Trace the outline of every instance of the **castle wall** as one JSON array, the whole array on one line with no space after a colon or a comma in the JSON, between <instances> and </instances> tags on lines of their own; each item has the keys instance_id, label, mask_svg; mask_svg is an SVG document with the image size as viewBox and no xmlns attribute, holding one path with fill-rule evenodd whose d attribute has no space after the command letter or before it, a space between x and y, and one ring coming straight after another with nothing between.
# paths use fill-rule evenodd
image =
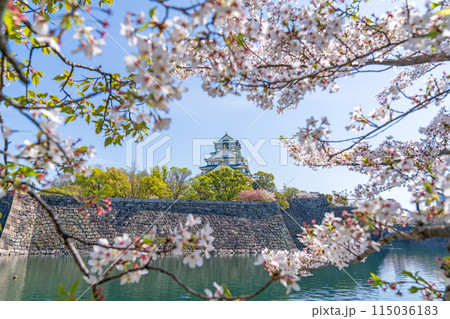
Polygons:
<instances>
[{"instance_id":1,"label":"castle wall","mask_svg":"<svg viewBox=\"0 0 450 319\"><path fill-rule=\"evenodd\" d=\"M88 219L84 218L84 213L78 212L79 205L72 198L59 196L42 196L56 211L66 230L93 243L103 236L109 240L126 232L131 236L140 236L154 224L158 229L159 235L163 235L180 223L184 223L189 213L201 217L203 223L209 222L214 230L213 236L217 238L213 243L218 254L247 253L257 253L266 247L273 249L294 249L295 245L285 224L277 204L271 203L231 202L209 201L183 201L132 199L112 199L113 211L96 217L93 213ZM25 196L20 199L15 197L0 240L0 253L7 254L67 254L68 252L46 212L30 197ZM85 254L90 250L86 247L79 245L80 250Z\"/></svg>"},{"instance_id":2,"label":"castle wall","mask_svg":"<svg viewBox=\"0 0 450 319\"><path fill-rule=\"evenodd\" d=\"M139 236L146 232L153 224L157 226L159 235L163 236L172 228L186 221L188 214L200 217L204 223L209 222L214 231L216 254L255 254L265 248L274 249L302 249L301 245L296 236L301 233L304 222L310 224L312 220L320 222L326 212L334 212L339 216L343 210L351 211L353 207L330 207L325 196L320 195L312 198L303 198L289 199L290 209L280 210L276 203L202 201L184 201L133 199L112 199L113 211L96 217L91 211L91 217L84 219L84 213L78 212L79 205L72 198L57 196L42 196L56 211L66 230L93 243L100 238L112 239L127 232L130 236ZM2 221L3 231L0 235L0 254L67 254L68 252L49 217L35 201L26 196L21 198L6 196L0 202L0 210L3 215ZM79 244L80 252L87 253L90 249ZM435 242L444 242L438 238Z\"/></svg>"}]
</instances>

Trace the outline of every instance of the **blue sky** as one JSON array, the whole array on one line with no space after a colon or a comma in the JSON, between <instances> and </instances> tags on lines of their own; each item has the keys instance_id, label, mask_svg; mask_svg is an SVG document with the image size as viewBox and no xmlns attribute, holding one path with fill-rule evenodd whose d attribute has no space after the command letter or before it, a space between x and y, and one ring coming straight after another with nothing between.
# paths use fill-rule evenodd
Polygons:
<instances>
[{"instance_id":1,"label":"blue sky","mask_svg":"<svg viewBox=\"0 0 450 319\"><path fill-rule=\"evenodd\" d=\"M334 135L334 139L354 136L343 129L349 123L349 113L355 105L362 104L368 109L377 106L374 95L389 83L394 71L383 73L366 73L353 78L344 79L337 83L342 87L339 93L318 92L308 95L298 109L281 115L272 110L263 111L247 101L245 96L228 96L224 98L210 98L201 88L201 82L198 78L185 81L188 91L178 103L171 103L168 116L173 119L170 129L162 132L153 142L164 139L169 140L154 152L154 163L163 159L170 148L170 157L169 166L189 167L195 175L201 172L193 161L193 141L197 139L218 139L227 131L230 136L254 145L261 139L262 146L259 153L267 164L260 166L255 158L250 158L250 171L255 172L261 170L274 174L276 183L279 188L286 184L308 191L318 191L326 194L334 190L350 190L359 183L364 182L366 177L341 168L317 171L294 165L293 159L289 158L287 165L281 165L280 146L270 145L270 139L277 140L281 135L290 136L296 132L299 126L304 126L305 120L311 116L319 117L324 114L329 118ZM81 53L72 56L70 52L76 44L71 42L71 38L67 37L61 50L76 62L101 65L108 71L125 72L123 58L134 51L119 34L120 24L129 9L148 12L152 6L149 1L134 1L131 9L129 1L117 0L113 8L113 15L108 33L115 39L106 38L107 44L104 48L104 54L89 61L85 60ZM112 146L104 149L102 136L95 135L94 129L83 122L72 122L61 129L64 136L81 137L84 144L96 146L98 156L91 161L91 165L126 167L126 147ZM432 117L434 113L426 110L415 114L387 132L398 139L418 139L418 126L425 125ZM36 57L35 63L48 74L57 74L61 71L47 57ZM12 112L7 112L7 121L27 130L19 116ZM386 197L398 198L405 204L407 199L402 192L396 191ZM201 148L202 153L212 152L213 146ZM250 156L251 152L243 145L243 156ZM372 140L375 145L382 137Z\"/></svg>"}]
</instances>

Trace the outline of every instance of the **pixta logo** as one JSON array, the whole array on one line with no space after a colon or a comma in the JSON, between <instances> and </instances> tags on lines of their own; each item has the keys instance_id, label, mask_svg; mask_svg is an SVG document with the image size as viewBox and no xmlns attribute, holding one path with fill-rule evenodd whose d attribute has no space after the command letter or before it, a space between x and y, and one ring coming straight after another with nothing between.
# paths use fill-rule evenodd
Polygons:
<instances>
[{"instance_id":1,"label":"pixta logo","mask_svg":"<svg viewBox=\"0 0 450 319\"><path fill-rule=\"evenodd\" d=\"M141 171L146 171L153 167L166 165L171 161L172 151L172 147L168 144L173 138L156 131L150 135L140 142L136 142L132 139L128 139L126 142L126 163L127 167L131 167Z\"/></svg>"}]
</instances>

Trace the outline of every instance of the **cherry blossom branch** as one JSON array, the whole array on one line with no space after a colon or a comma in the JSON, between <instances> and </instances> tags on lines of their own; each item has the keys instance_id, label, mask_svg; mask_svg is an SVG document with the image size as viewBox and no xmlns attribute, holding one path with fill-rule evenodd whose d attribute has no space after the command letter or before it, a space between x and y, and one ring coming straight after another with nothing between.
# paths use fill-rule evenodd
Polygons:
<instances>
[{"instance_id":1,"label":"cherry blossom branch","mask_svg":"<svg viewBox=\"0 0 450 319\"><path fill-rule=\"evenodd\" d=\"M386 246L396 240L400 240L421 241L432 238L450 238L450 225L449 221L446 221L445 224L439 225L427 225L417 226L412 230L408 232L402 232L397 230L397 233L391 234L376 242L382 247ZM373 253L377 252L377 250L373 248L370 248L351 262L355 264L363 260Z\"/></svg>"},{"instance_id":2,"label":"cherry blossom branch","mask_svg":"<svg viewBox=\"0 0 450 319\"><path fill-rule=\"evenodd\" d=\"M357 140L353 144L337 152L330 155L330 159L351 149L358 145L361 141L365 140L371 136L375 133L390 125L399 121L403 119L409 115L423 108L438 98L442 96L447 96L450 92L450 88L437 94L418 104L411 108L407 111L381 125L369 132L360 137L350 139L353 140Z\"/></svg>"},{"instance_id":3,"label":"cherry blossom branch","mask_svg":"<svg viewBox=\"0 0 450 319\"><path fill-rule=\"evenodd\" d=\"M0 110L0 128L3 136L3 140L4 146L3 151L1 151L3 154L3 159L5 168L8 163L8 148L9 144L8 135L5 128L4 127L4 122L2 114Z\"/></svg>"},{"instance_id":4,"label":"cherry blossom branch","mask_svg":"<svg viewBox=\"0 0 450 319\"><path fill-rule=\"evenodd\" d=\"M20 66L16 60L12 55L8 49L7 44L8 40L7 39L7 35L4 34L0 32L0 51L1 51L3 55L3 59L6 58L12 65L16 71L20 80L22 83L27 84L28 82L27 78L25 76L22 71ZM9 0L0 0L0 26L3 26L3 17Z\"/></svg>"},{"instance_id":5,"label":"cherry blossom branch","mask_svg":"<svg viewBox=\"0 0 450 319\"><path fill-rule=\"evenodd\" d=\"M167 0L150 0L150 2L155 2L170 10L171 9L181 12L185 14L189 14L189 10L190 11L201 6L202 4L203 3L192 4L191 6L185 7L179 7L167 4Z\"/></svg>"},{"instance_id":6,"label":"cherry blossom branch","mask_svg":"<svg viewBox=\"0 0 450 319\"><path fill-rule=\"evenodd\" d=\"M105 77L107 76L112 77L112 74L110 73L105 72L102 70L102 66L94 67L74 62L69 59L64 55L63 55L61 51L53 49L50 45L44 45L37 47L32 47L35 48L48 48L52 49L52 52L58 56L62 62L69 66L72 66L72 72L74 68L78 68L83 69L90 71L96 72L100 74ZM32 25L32 24L27 21L24 21L24 23L34 34L39 35L36 31Z\"/></svg>"},{"instance_id":7,"label":"cherry blossom branch","mask_svg":"<svg viewBox=\"0 0 450 319\"><path fill-rule=\"evenodd\" d=\"M103 71L101 66L96 67L92 67L74 62L65 57L60 51L54 50L52 51L66 64L72 67L74 67L96 72L97 72L104 76L109 75L111 75L110 74Z\"/></svg>"},{"instance_id":8,"label":"cherry blossom branch","mask_svg":"<svg viewBox=\"0 0 450 319\"><path fill-rule=\"evenodd\" d=\"M417 226L412 230L407 232L403 232L395 228L389 227L394 232L384 237L381 237L377 242L377 248L370 247L360 254L356 254L352 251L346 248L345 249L355 257L348 263L356 264L362 261L372 254L377 253L379 249L397 240L420 241L433 238L450 238L450 219L441 224L437 225L431 224ZM335 266L334 263L328 262L302 269L311 272Z\"/></svg>"},{"instance_id":9,"label":"cherry blossom branch","mask_svg":"<svg viewBox=\"0 0 450 319\"><path fill-rule=\"evenodd\" d=\"M104 245L88 241L81 237L78 237L64 230L64 228L62 229L65 233L65 236L76 241L89 247L98 246L109 249L127 250L129 248L121 248L115 247L108 245ZM85 204L79 197L65 193L57 191L51 191L44 189L39 189L32 184L23 182L20 186L26 186L26 188L31 189L44 193L58 195L67 196L73 199L76 203L81 204ZM40 196L41 195L34 192L35 196L39 196L40 199L43 203L46 203ZM148 251L137 249L136 248L132 249L140 252L146 252ZM5 180L3 182L14 183L14 180ZM41 205L48 213L47 208L52 209L48 204L46 208ZM60 225L62 225L61 221L62 220L58 219ZM56 216L56 212L53 212L53 215ZM169 252L169 250L164 252L164 253ZM59 227L57 230L59 234ZM34 199L36 198L32 196ZM38 202L39 204L42 202Z\"/></svg>"},{"instance_id":10,"label":"cherry blossom branch","mask_svg":"<svg viewBox=\"0 0 450 319\"><path fill-rule=\"evenodd\" d=\"M408 40L403 40L393 44L390 43L377 48L371 50L360 55L354 55L354 57L345 61L344 63L333 64L328 67L324 67L318 70L299 77L295 77L289 80L282 81L280 80L271 81L267 80L259 80L263 83L272 89L277 89L277 90L285 88L288 84L297 84L304 80L310 79L327 78L333 78L331 77L347 67L352 66L357 69L363 69L367 64L366 62L360 63L356 66L352 65L359 60L363 60L369 56L373 55L373 54L386 49L392 50L396 47L400 46ZM262 85L259 83L253 84L236 81L235 84L240 86L247 87L252 87L256 88ZM285 63L278 66L281 67L286 67ZM276 67L276 64L271 64L270 67ZM279 84L281 85L272 87L272 85L276 85ZM336 78L340 77L342 75L337 75Z\"/></svg>"},{"instance_id":11,"label":"cherry blossom branch","mask_svg":"<svg viewBox=\"0 0 450 319\"><path fill-rule=\"evenodd\" d=\"M258 295L268 288L272 283L279 279L277 277L273 277L268 281L260 288L252 294L233 297L224 296L216 297L209 297L194 290L181 281L176 275L162 268L158 267L151 266L147 264L143 267L132 269L128 271L108 277L103 278L102 280L98 281L99 286L100 285L109 281L113 280L118 279L122 276L128 273L144 270L146 269L156 271L166 275L173 279L175 282L187 292L202 299L207 300L223 300L227 301L244 300L248 300Z\"/></svg>"},{"instance_id":12,"label":"cherry blossom branch","mask_svg":"<svg viewBox=\"0 0 450 319\"><path fill-rule=\"evenodd\" d=\"M378 65L401 66L411 66L419 64L431 63L436 62L445 62L450 61L450 54L443 52L438 53L428 54L418 56L401 58L397 59L374 60L374 59L369 60L365 63L368 65Z\"/></svg>"},{"instance_id":13,"label":"cherry blossom branch","mask_svg":"<svg viewBox=\"0 0 450 319\"><path fill-rule=\"evenodd\" d=\"M0 127L3 137L4 146L3 151L3 155L4 165L6 166L8 162L8 145L9 147L8 135L5 128L4 127L4 122L2 114L0 110ZM2 103L4 99L3 93L4 85L5 62L5 56L2 52L1 64L0 79L0 103ZM1 11L0 14L2 14Z\"/></svg>"},{"instance_id":14,"label":"cherry blossom branch","mask_svg":"<svg viewBox=\"0 0 450 319\"><path fill-rule=\"evenodd\" d=\"M73 241L73 237L70 233L66 231L63 225L62 225L53 209L37 194L30 190L27 193L45 210L55 226L56 230L63 240L65 244L73 256L77 265L85 276L89 276L89 270L85 264L78 251Z\"/></svg>"},{"instance_id":15,"label":"cherry blossom branch","mask_svg":"<svg viewBox=\"0 0 450 319\"><path fill-rule=\"evenodd\" d=\"M20 80L23 84L27 84L28 82L27 78L25 76L22 71L20 66L13 56L12 56L5 43L6 42L5 37L5 35L0 33L0 50L6 58L12 65L16 71Z\"/></svg>"},{"instance_id":16,"label":"cherry blossom branch","mask_svg":"<svg viewBox=\"0 0 450 319\"><path fill-rule=\"evenodd\" d=\"M170 272L164 269L147 265L142 267L129 270L125 272L101 279L98 283L100 285L112 280L118 279L124 275L130 273L139 271L147 269L148 270L152 270L157 271L166 275L170 277L180 286L186 291L193 295L194 295L202 299L209 300L210 298L196 291L189 287L180 280L177 276Z\"/></svg>"}]
</instances>

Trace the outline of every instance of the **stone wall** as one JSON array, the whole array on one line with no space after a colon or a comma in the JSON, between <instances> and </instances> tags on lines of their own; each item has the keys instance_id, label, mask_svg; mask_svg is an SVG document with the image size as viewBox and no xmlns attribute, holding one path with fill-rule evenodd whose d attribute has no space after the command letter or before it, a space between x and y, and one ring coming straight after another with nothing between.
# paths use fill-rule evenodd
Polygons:
<instances>
[{"instance_id":1,"label":"stone wall","mask_svg":"<svg viewBox=\"0 0 450 319\"><path fill-rule=\"evenodd\" d=\"M181 222L184 223L188 214L201 217L204 223L209 222L214 231L216 253L223 254L258 253L264 248L275 249L301 249L302 245L297 238L297 234L301 233L304 222L310 224L312 220L320 222L326 212L334 212L339 216L343 210L351 211L354 207L330 207L325 195L318 195L317 197L289 199L290 209L280 211L276 203L201 201L183 201L132 199L112 199L113 211L96 217L93 213L87 220L78 210L79 206L72 198L56 196L42 196L58 213L58 217L68 231L93 243L100 237L111 239L124 233L134 236L139 236L146 232L153 224L157 226L159 235L163 235ZM3 231L0 235L0 254L64 254L68 253L47 214L29 197L23 197L20 201L17 197L7 196L0 201L0 211L5 215L2 219ZM79 246L80 250L85 253L89 251L88 247Z\"/></svg>"},{"instance_id":2,"label":"stone wall","mask_svg":"<svg viewBox=\"0 0 450 319\"><path fill-rule=\"evenodd\" d=\"M1 237L2 230L4 227L10 211L13 200L14 197L10 194L8 194L2 198L0 198L0 212L2 215L0 218L0 226L1 224L0 231L0 235Z\"/></svg>"},{"instance_id":3,"label":"stone wall","mask_svg":"<svg viewBox=\"0 0 450 319\"><path fill-rule=\"evenodd\" d=\"M113 212L97 216L92 215L87 220L78 210L79 205L71 198L58 196L42 196L57 211L58 217L68 231L91 242L96 242L98 238L103 237L111 239L126 232L133 236L140 236L153 225L157 226L159 234L163 235L181 222L184 223L189 213L201 217L204 223L209 222L214 230L216 252L220 254L241 253L257 253L266 247L272 249L294 249L295 245L285 224L277 204L272 203L230 202L153 200L135 199L112 199ZM0 253L7 254L64 254L68 253L48 216L31 198L27 197L20 199L16 197L4 227L4 231L0 238ZM81 252L88 252L87 247L79 246Z\"/></svg>"},{"instance_id":4,"label":"stone wall","mask_svg":"<svg viewBox=\"0 0 450 319\"><path fill-rule=\"evenodd\" d=\"M315 197L305 198L296 198L288 199L289 205L289 209L282 211L282 215L288 229L298 249L302 248L302 245L296 236L302 232L303 223L311 224L312 219L320 223L325 213L330 212L335 212L336 216L340 216L343 210L351 211L355 207L331 207L325 195L321 194Z\"/></svg>"}]
</instances>

